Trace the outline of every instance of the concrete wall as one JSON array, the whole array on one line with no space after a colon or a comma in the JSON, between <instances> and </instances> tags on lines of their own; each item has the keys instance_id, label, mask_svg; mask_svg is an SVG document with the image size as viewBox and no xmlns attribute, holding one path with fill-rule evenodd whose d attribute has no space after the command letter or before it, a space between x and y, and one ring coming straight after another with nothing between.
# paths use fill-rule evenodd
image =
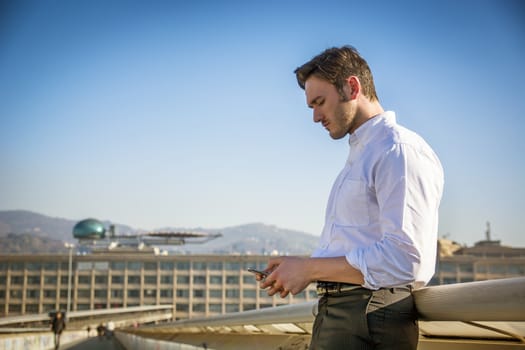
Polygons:
<instances>
[{"instance_id":1,"label":"concrete wall","mask_svg":"<svg viewBox=\"0 0 525 350\"><path fill-rule=\"evenodd\" d=\"M54 349L54 335L50 330L49 332L9 334L0 335L0 350L47 350ZM77 340L86 339L87 335L87 331L67 331L62 334L60 343L63 345L77 341Z\"/></svg>"},{"instance_id":2,"label":"concrete wall","mask_svg":"<svg viewBox=\"0 0 525 350\"><path fill-rule=\"evenodd\" d=\"M195 350L201 350L206 348L199 346L200 347L184 344L147 338L142 337L132 334L120 332L115 332L115 336L122 345L128 350Z\"/></svg>"}]
</instances>

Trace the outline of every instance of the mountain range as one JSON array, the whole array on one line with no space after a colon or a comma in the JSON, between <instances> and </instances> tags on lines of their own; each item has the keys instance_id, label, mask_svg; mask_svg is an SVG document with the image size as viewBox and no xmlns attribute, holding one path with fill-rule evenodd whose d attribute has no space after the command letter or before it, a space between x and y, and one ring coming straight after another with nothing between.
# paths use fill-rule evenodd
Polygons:
<instances>
[{"instance_id":1,"label":"mountain range","mask_svg":"<svg viewBox=\"0 0 525 350\"><path fill-rule=\"evenodd\" d=\"M189 244L171 247L166 250L179 254L256 254L309 255L318 243L318 237L307 233L280 228L276 226L259 223L251 223L242 225L217 229L205 229L201 228L193 229L170 227L164 227L154 231L190 232L194 231L204 233L221 233L223 236L202 244ZM38 213L22 210L13 210L9 211L0 211L0 253L25 253L66 252L64 242L75 242L72 233L73 228L78 221L69 219L46 216ZM144 232L126 225L112 223L103 220L105 227L114 224L118 233L125 234Z\"/></svg>"}]
</instances>

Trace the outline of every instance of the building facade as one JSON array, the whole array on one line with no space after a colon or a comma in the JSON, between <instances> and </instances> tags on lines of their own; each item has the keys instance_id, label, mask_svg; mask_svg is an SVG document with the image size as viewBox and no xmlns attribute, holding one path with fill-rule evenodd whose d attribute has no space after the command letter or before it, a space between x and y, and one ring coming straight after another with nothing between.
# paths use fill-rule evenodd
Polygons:
<instances>
[{"instance_id":1,"label":"building facade","mask_svg":"<svg viewBox=\"0 0 525 350\"><path fill-rule=\"evenodd\" d=\"M282 299L277 295L270 298L259 286L252 273L248 272L247 268L265 269L269 256L257 255L156 255L151 251L122 251L83 255L53 254L29 255L0 255L0 316L9 316L46 313L58 309L67 310L69 304L72 311L154 305L173 305L175 318L182 319L258 309L286 304L299 303L317 299L314 283L301 293ZM525 276L525 248L514 248L501 246L498 241L483 241L470 248L441 240L436 273L430 284L434 285L467 282L512 277Z\"/></svg>"},{"instance_id":2,"label":"building facade","mask_svg":"<svg viewBox=\"0 0 525 350\"><path fill-rule=\"evenodd\" d=\"M71 311L151 305L174 304L174 314L177 319L181 319L257 309L312 300L317 298L314 284L301 293L282 299L278 296L269 297L265 291L261 290L253 274L246 270L250 267L260 269L266 268L268 256L200 255L180 255L162 256L142 252L120 253L77 255L71 255L71 275L69 267L69 255L8 255L0 256L0 316L8 316L45 313L58 309L67 310L68 298ZM71 277L71 284L67 283Z\"/></svg>"},{"instance_id":3,"label":"building facade","mask_svg":"<svg viewBox=\"0 0 525 350\"><path fill-rule=\"evenodd\" d=\"M463 247L453 242L445 240L439 240L439 250L436 273L433 278L430 284L435 285L458 283L525 276L525 248L519 248L502 246L500 241L487 240L478 242L472 247Z\"/></svg>"}]
</instances>

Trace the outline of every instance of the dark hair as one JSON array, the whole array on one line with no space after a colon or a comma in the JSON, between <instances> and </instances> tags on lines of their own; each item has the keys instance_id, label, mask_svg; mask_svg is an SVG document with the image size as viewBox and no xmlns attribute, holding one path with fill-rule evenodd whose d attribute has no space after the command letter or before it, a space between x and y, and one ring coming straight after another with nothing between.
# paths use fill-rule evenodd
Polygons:
<instances>
[{"instance_id":1,"label":"dark hair","mask_svg":"<svg viewBox=\"0 0 525 350\"><path fill-rule=\"evenodd\" d=\"M378 100L371 71L365 59L362 58L354 47L350 46L344 46L339 48L335 47L327 49L323 52L301 66L295 69L296 78L300 87L304 90L306 80L313 75L325 80L334 85L341 96L345 101L347 98L343 90L346 79L351 76L357 76L361 84L363 94L371 100Z\"/></svg>"}]
</instances>

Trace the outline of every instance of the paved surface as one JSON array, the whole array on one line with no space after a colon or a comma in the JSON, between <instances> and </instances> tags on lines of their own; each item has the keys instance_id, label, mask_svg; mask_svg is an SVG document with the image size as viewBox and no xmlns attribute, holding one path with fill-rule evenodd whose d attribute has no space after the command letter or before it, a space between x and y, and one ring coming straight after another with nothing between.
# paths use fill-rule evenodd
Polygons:
<instances>
[{"instance_id":1,"label":"paved surface","mask_svg":"<svg viewBox=\"0 0 525 350\"><path fill-rule=\"evenodd\" d=\"M121 350L125 350L125 348L121 346L119 342L113 337L109 339L105 337L101 338L95 337L91 337L91 338L78 342L71 344L64 345L60 347L60 350Z\"/></svg>"}]
</instances>

